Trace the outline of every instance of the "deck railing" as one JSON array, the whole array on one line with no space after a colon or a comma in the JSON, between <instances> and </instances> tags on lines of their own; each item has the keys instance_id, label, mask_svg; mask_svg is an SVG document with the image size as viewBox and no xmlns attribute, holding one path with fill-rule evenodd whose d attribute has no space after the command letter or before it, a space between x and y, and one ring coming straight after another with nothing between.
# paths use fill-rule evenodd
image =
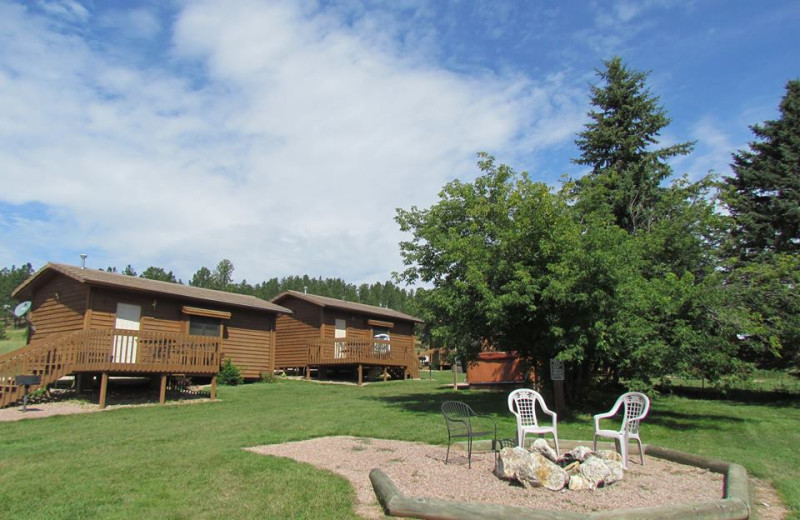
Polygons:
<instances>
[{"instance_id":1,"label":"deck railing","mask_svg":"<svg viewBox=\"0 0 800 520\"><path fill-rule=\"evenodd\" d=\"M390 366L410 366L416 358L408 352L408 349L394 347L391 341L375 339L320 339L309 342L308 366L333 365L349 365L356 364Z\"/></svg>"},{"instance_id":2,"label":"deck railing","mask_svg":"<svg viewBox=\"0 0 800 520\"><path fill-rule=\"evenodd\" d=\"M24 390L17 385L15 379L18 374L41 375L41 383L33 389L47 385L66 375L79 372L135 373L143 374L152 373L216 374L219 370L221 350L221 340L217 338L155 332L112 329L104 329L75 332L58 335L0 356L0 406L4 406L21 398Z\"/></svg>"}]
</instances>

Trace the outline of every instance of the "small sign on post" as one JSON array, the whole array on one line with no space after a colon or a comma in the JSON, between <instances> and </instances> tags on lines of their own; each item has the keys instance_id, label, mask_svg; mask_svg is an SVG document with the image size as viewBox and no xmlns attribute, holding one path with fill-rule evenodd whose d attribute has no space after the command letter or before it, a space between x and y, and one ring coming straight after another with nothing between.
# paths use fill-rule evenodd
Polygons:
<instances>
[{"instance_id":1,"label":"small sign on post","mask_svg":"<svg viewBox=\"0 0 800 520\"><path fill-rule=\"evenodd\" d=\"M556 359L550 359L550 370L551 380L553 380L554 388L554 393L556 413L559 414L563 414L565 410L565 404L563 384L565 376L564 362Z\"/></svg>"},{"instance_id":2,"label":"small sign on post","mask_svg":"<svg viewBox=\"0 0 800 520\"><path fill-rule=\"evenodd\" d=\"M15 383L19 386L24 386L23 405L23 412L27 411L27 407L29 388L32 385L37 385L41 383L41 375L17 375L15 378Z\"/></svg>"},{"instance_id":3,"label":"small sign on post","mask_svg":"<svg viewBox=\"0 0 800 520\"><path fill-rule=\"evenodd\" d=\"M550 368L551 380L556 381L564 381L564 365L563 361L558 360L554 359L550 359Z\"/></svg>"}]
</instances>

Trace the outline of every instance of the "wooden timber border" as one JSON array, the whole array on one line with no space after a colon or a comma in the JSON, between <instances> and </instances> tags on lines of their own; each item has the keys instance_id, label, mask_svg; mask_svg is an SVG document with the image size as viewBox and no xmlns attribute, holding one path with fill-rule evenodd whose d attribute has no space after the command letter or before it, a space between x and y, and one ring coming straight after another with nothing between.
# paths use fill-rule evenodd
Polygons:
<instances>
[{"instance_id":1,"label":"wooden timber border","mask_svg":"<svg viewBox=\"0 0 800 520\"><path fill-rule=\"evenodd\" d=\"M401 494L389 477L379 468L372 469L369 476L379 502L388 516L409 517L434 520L600 520L689 520L746 520L750 518L751 504L747 473L744 467L737 464L652 445L645 445L645 451L647 455L724 474L723 499L693 504L673 504L661 506L604 511L586 514L570 512L488 504L450 501L431 498L409 497ZM583 443L572 441L562 441L567 449Z\"/></svg>"}]
</instances>

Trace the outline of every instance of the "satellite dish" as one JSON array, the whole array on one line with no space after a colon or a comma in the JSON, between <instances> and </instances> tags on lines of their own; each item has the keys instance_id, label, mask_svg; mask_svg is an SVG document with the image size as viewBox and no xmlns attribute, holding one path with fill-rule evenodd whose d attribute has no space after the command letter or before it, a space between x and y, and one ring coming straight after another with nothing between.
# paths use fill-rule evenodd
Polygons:
<instances>
[{"instance_id":1,"label":"satellite dish","mask_svg":"<svg viewBox=\"0 0 800 520\"><path fill-rule=\"evenodd\" d=\"M14 314L17 318L21 318L25 316L30 310L32 306L32 301L24 301L17 305L14 310Z\"/></svg>"}]
</instances>

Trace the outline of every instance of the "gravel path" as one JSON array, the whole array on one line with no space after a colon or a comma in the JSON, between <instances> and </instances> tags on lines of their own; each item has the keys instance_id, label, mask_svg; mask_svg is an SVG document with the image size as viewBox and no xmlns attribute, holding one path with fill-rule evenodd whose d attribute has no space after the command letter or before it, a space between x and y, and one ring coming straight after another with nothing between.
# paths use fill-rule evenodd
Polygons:
<instances>
[{"instance_id":1,"label":"gravel path","mask_svg":"<svg viewBox=\"0 0 800 520\"><path fill-rule=\"evenodd\" d=\"M719 474L646 456L644 466L631 459L623 481L606 488L593 491L567 491L553 492L543 488L527 490L500 480L493 475L494 461L493 454L473 453L471 470L467 468L466 453L451 449L449 464L444 464L446 448L418 443L341 436L320 438L304 441L246 448L254 453L291 458L338 474L348 479L354 487L357 498L356 512L363 518L384 518L368 476L370 469L378 467L385 471L404 495L450 500L480 502L579 512L714 500L722 497L723 478ZM756 490L756 506L762 520L780 520L787 514L771 487L759 486Z\"/></svg>"}]
</instances>

